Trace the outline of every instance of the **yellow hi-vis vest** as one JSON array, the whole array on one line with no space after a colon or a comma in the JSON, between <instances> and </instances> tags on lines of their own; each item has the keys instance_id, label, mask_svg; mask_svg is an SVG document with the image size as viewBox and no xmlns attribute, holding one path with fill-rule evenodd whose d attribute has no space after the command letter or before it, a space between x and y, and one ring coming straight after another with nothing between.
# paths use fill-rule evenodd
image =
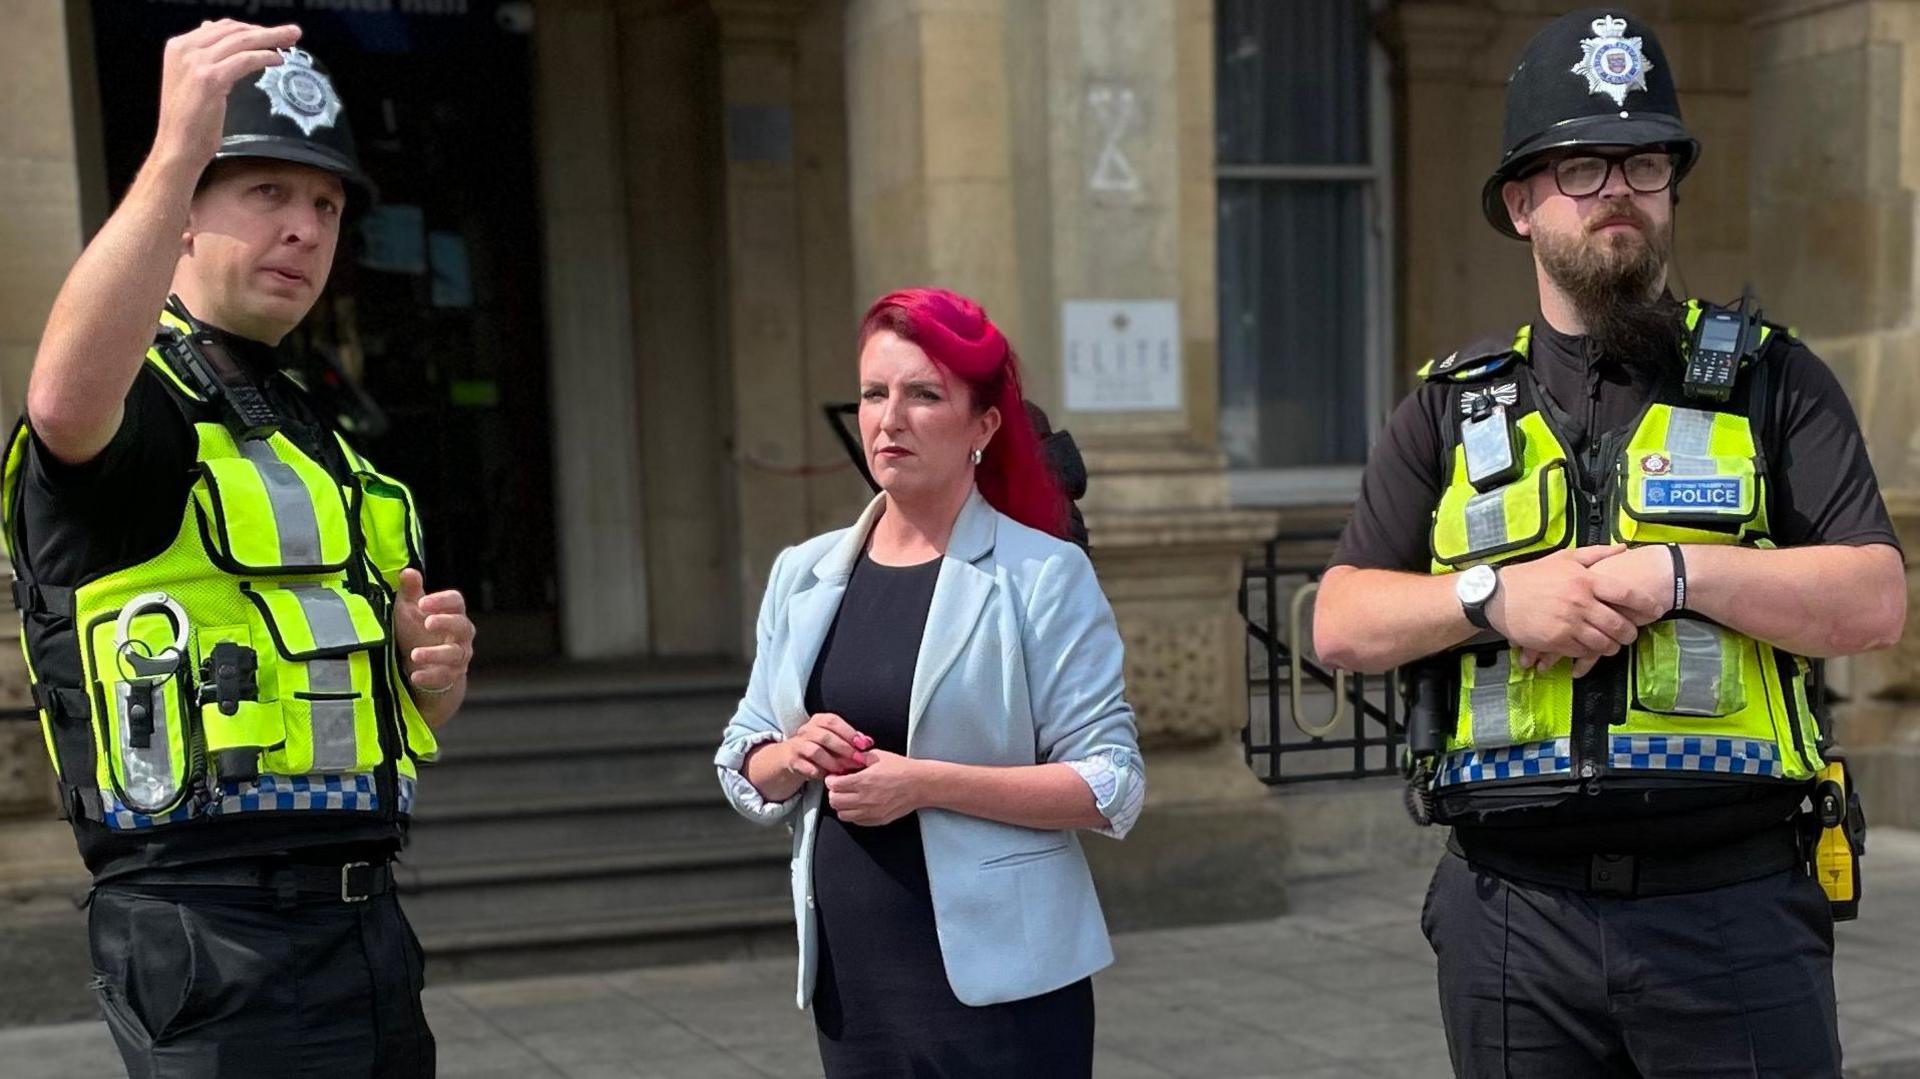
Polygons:
<instances>
[{"instance_id":1,"label":"yellow hi-vis vest","mask_svg":"<svg viewBox=\"0 0 1920 1079\"><path fill-rule=\"evenodd\" d=\"M1524 790L1666 786L1705 779L1776 783L1805 781L1820 768L1819 733L1805 695L1806 660L1682 610L1644 628L1633 646L1576 682L1567 660L1544 672L1525 671L1505 642L1460 649L1447 662L1455 677L1455 717L1433 780L1442 805L1465 810L1507 804ZM1446 479L1430 528L1431 574L1450 574L1478 565L1507 565L1580 545L1676 543L1768 546L1767 468L1754 424L1735 398L1721 407L1688 400L1657 398L1623 431L1590 433L1589 450L1576 461L1540 396L1529 362L1530 327L1523 327L1513 342L1463 350L1422 370L1423 377L1449 385ZM1482 492L1469 481L1460 430L1463 419L1497 405L1519 435L1521 464L1517 478ZM1754 417L1768 408L1764 358L1742 374ZM1700 317L1700 305L1688 303L1688 327Z\"/></svg>"},{"instance_id":2,"label":"yellow hi-vis vest","mask_svg":"<svg viewBox=\"0 0 1920 1079\"><path fill-rule=\"evenodd\" d=\"M139 564L117 568L69 590L39 585L27 564L19 518L22 478L31 435L24 417L14 431L0 482L0 516L22 597L23 645L47 744L70 808L115 829L153 829L201 817L271 812L359 813L393 819L410 813L419 762L435 758L437 743L407 690L389 627L401 569L420 565L421 538L413 498L406 486L379 472L335 434L348 475L340 476L281 434L237 442L212 404L155 349L146 360L194 420L197 472L174 539L161 553ZM251 650L257 658L256 700L202 701L202 669L223 641ZM84 719L91 750L61 752L48 711ZM44 683L35 671L80 671L78 685ZM72 636L51 637L41 628L46 617L73 628ZM188 327L169 313L160 322L185 332ZM79 653L51 656L56 640Z\"/></svg>"}]
</instances>

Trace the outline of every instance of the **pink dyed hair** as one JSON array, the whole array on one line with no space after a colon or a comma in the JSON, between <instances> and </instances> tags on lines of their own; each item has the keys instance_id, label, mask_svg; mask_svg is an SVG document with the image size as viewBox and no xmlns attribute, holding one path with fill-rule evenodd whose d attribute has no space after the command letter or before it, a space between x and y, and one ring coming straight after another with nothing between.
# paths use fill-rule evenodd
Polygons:
<instances>
[{"instance_id":1,"label":"pink dyed hair","mask_svg":"<svg viewBox=\"0 0 1920 1079\"><path fill-rule=\"evenodd\" d=\"M985 499L996 509L1023 524L1063 539L1069 534L1067 501L1043 456L1039 440L1025 405L1018 358L1003 334L976 302L948 290L922 287L896 291L880 298L869 308L860 325L858 344L862 349L873 334L885 329L920 347L936 365L968 386L976 413L997 406L1002 422L975 471L976 483Z\"/></svg>"}]
</instances>

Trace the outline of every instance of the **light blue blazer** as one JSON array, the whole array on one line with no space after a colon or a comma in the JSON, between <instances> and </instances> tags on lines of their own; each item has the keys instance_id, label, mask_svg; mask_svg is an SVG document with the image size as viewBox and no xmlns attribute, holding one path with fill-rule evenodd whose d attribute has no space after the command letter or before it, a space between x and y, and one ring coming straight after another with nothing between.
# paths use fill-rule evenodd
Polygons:
<instances>
[{"instance_id":1,"label":"light blue blazer","mask_svg":"<svg viewBox=\"0 0 1920 1079\"><path fill-rule=\"evenodd\" d=\"M1144 775L1133 714L1124 697L1121 638L1087 556L1079 548L1000 515L975 491L956 521L936 583L912 684L909 714L908 756L977 765L1014 766L1056 762L1096 763L1100 781L1087 780L1105 817L1130 824L1144 797ZM976 1006L1029 998L1075 982L1112 963L1113 953L1086 860L1074 832L1036 830L929 808L918 813L939 940L949 984L960 1001ZM792 889L799 940L798 1005L809 1005L816 973L817 929L813 911L813 853L824 788L813 782L783 803L765 803L738 772L749 748L784 737L808 721L804 689L884 498L876 498L852 528L819 536L781 553L774 566L757 622L757 649L749 684L715 757L728 798L741 813L762 824L787 823L793 832Z\"/></svg>"}]
</instances>

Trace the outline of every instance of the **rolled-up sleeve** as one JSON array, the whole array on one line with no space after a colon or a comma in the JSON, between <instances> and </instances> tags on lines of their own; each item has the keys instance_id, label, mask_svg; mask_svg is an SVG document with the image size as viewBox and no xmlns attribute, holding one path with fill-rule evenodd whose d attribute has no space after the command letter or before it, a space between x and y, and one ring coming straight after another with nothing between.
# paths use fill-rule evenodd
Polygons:
<instances>
[{"instance_id":1,"label":"rolled-up sleeve","mask_svg":"<svg viewBox=\"0 0 1920 1079\"><path fill-rule=\"evenodd\" d=\"M1086 783L1107 826L1095 830L1122 839L1137 821L1145 801L1146 781L1134 714L1125 697L1123 646L1111 608L1085 554L1075 546L1047 559L1036 580L1028 604L1025 646L1038 752L1042 762L1069 764Z\"/></svg>"},{"instance_id":2,"label":"rolled-up sleeve","mask_svg":"<svg viewBox=\"0 0 1920 1079\"><path fill-rule=\"evenodd\" d=\"M784 735L772 712L770 697L773 628L780 613L784 564L791 549L776 559L756 622L756 649L748 686L724 732L714 760L722 790L730 804L748 820L769 825L784 821L803 801L799 793L781 802L768 802L744 774L746 756L756 745L782 740Z\"/></svg>"}]
</instances>

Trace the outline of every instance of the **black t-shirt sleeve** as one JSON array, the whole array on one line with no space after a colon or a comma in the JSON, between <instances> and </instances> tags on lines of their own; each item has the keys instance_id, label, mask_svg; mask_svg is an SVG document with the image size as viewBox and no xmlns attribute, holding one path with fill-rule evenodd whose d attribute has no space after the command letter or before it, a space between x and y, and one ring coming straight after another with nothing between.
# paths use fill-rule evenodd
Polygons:
<instances>
[{"instance_id":1,"label":"black t-shirt sleeve","mask_svg":"<svg viewBox=\"0 0 1920 1079\"><path fill-rule=\"evenodd\" d=\"M151 373L143 372L128 391L121 425L105 449L92 460L75 466L62 462L35 438L31 445L24 479L23 524L35 574L48 583L67 584L165 547L179 530L181 508L195 455L193 435L185 417L168 392Z\"/></svg>"},{"instance_id":2,"label":"black t-shirt sleeve","mask_svg":"<svg viewBox=\"0 0 1920 1079\"><path fill-rule=\"evenodd\" d=\"M1428 534L1442 486L1439 410L1445 406L1447 386L1424 385L1398 405L1369 456L1357 502L1329 564L1424 573L1430 562Z\"/></svg>"},{"instance_id":3,"label":"black t-shirt sleeve","mask_svg":"<svg viewBox=\"0 0 1920 1079\"><path fill-rule=\"evenodd\" d=\"M1773 537L1780 546L1898 544L1854 411L1831 368L1796 340L1789 344L1772 372L1780 382L1773 395L1772 429L1762 438L1767 448L1773 490L1769 507Z\"/></svg>"},{"instance_id":4,"label":"black t-shirt sleeve","mask_svg":"<svg viewBox=\"0 0 1920 1079\"><path fill-rule=\"evenodd\" d=\"M143 472L162 462L170 443L186 448L185 419L153 378L144 371L135 380L125 399L121 424L107 446L91 460L80 464L67 464L52 454L36 435L33 443L34 471L67 494L96 491L109 495L125 493L125 487L141 482Z\"/></svg>"}]
</instances>

